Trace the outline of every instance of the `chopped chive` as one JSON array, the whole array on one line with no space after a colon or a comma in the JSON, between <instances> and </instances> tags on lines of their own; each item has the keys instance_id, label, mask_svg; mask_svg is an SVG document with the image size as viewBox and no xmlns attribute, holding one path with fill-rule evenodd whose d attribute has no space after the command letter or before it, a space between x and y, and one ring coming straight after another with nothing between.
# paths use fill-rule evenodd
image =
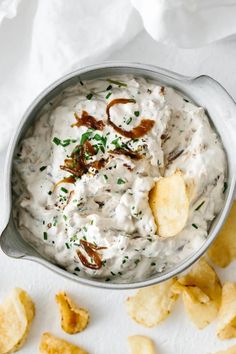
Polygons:
<instances>
[{"instance_id":1,"label":"chopped chive","mask_svg":"<svg viewBox=\"0 0 236 354\"><path fill-rule=\"evenodd\" d=\"M60 145L61 141L59 138L55 137L53 139L53 143L57 144L55 145Z\"/></svg>"},{"instance_id":2,"label":"chopped chive","mask_svg":"<svg viewBox=\"0 0 236 354\"><path fill-rule=\"evenodd\" d=\"M47 240L48 238L48 236L47 232L44 232L43 234L44 240Z\"/></svg>"},{"instance_id":3,"label":"chopped chive","mask_svg":"<svg viewBox=\"0 0 236 354\"><path fill-rule=\"evenodd\" d=\"M128 256L124 256L124 258L128 259L129 257Z\"/></svg>"},{"instance_id":4,"label":"chopped chive","mask_svg":"<svg viewBox=\"0 0 236 354\"><path fill-rule=\"evenodd\" d=\"M205 202L204 200L203 202L199 204L195 210L196 211L200 209Z\"/></svg>"},{"instance_id":5,"label":"chopped chive","mask_svg":"<svg viewBox=\"0 0 236 354\"><path fill-rule=\"evenodd\" d=\"M67 243L65 243L65 244L68 250L70 247L68 243Z\"/></svg>"},{"instance_id":6,"label":"chopped chive","mask_svg":"<svg viewBox=\"0 0 236 354\"><path fill-rule=\"evenodd\" d=\"M109 92L106 96L105 98L107 99L111 96L112 92Z\"/></svg>"},{"instance_id":7,"label":"chopped chive","mask_svg":"<svg viewBox=\"0 0 236 354\"><path fill-rule=\"evenodd\" d=\"M79 273L80 269L79 267L75 267L74 271L78 271Z\"/></svg>"},{"instance_id":8,"label":"chopped chive","mask_svg":"<svg viewBox=\"0 0 236 354\"><path fill-rule=\"evenodd\" d=\"M67 216L65 215L63 215L64 220L66 221L67 220Z\"/></svg>"},{"instance_id":9,"label":"chopped chive","mask_svg":"<svg viewBox=\"0 0 236 354\"><path fill-rule=\"evenodd\" d=\"M131 123L132 119L132 117L130 117L126 123L128 125Z\"/></svg>"},{"instance_id":10,"label":"chopped chive","mask_svg":"<svg viewBox=\"0 0 236 354\"><path fill-rule=\"evenodd\" d=\"M108 282L110 281L110 278L106 278L105 281Z\"/></svg>"},{"instance_id":11,"label":"chopped chive","mask_svg":"<svg viewBox=\"0 0 236 354\"><path fill-rule=\"evenodd\" d=\"M108 79L107 80L108 82L112 84L114 84L120 86L127 87L127 84L119 81Z\"/></svg>"},{"instance_id":12,"label":"chopped chive","mask_svg":"<svg viewBox=\"0 0 236 354\"><path fill-rule=\"evenodd\" d=\"M111 271L110 273L114 276L115 276L115 273Z\"/></svg>"},{"instance_id":13,"label":"chopped chive","mask_svg":"<svg viewBox=\"0 0 236 354\"><path fill-rule=\"evenodd\" d=\"M137 265L140 261L139 259L138 259L133 262Z\"/></svg>"},{"instance_id":14,"label":"chopped chive","mask_svg":"<svg viewBox=\"0 0 236 354\"><path fill-rule=\"evenodd\" d=\"M137 118L140 114L140 112L139 111L135 111L134 113Z\"/></svg>"},{"instance_id":15,"label":"chopped chive","mask_svg":"<svg viewBox=\"0 0 236 354\"><path fill-rule=\"evenodd\" d=\"M151 266L156 266L156 264L157 263L153 262L152 261Z\"/></svg>"},{"instance_id":16,"label":"chopped chive","mask_svg":"<svg viewBox=\"0 0 236 354\"><path fill-rule=\"evenodd\" d=\"M228 187L228 183L226 182L224 182L223 194L224 193L225 193Z\"/></svg>"},{"instance_id":17,"label":"chopped chive","mask_svg":"<svg viewBox=\"0 0 236 354\"><path fill-rule=\"evenodd\" d=\"M87 231L87 227L84 226L83 229L86 233Z\"/></svg>"},{"instance_id":18,"label":"chopped chive","mask_svg":"<svg viewBox=\"0 0 236 354\"><path fill-rule=\"evenodd\" d=\"M108 180L108 176L106 175L104 175L104 179L107 180Z\"/></svg>"},{"instance_id":19,"label":"chopped chive","mask_svg":"<svg viewBox=\"0 0 236 354\"><path fill-rule=\"evenodd\" d=\"M80 83L82 87L84 84L81 80Z\"/></svg>"},{"instance_id":20,"label":"chopped chive","mask_svg":"<svg viewBox=\"0 0 236 354\"><path fill-rule=\"evenodd\" d=\"M93 225L94 221L92 219L90 222L90 225Z\"/></svg>"},{"instance_id":21,"label":"chopped chive","mask_svg":"<svg viewBox=\"0 0 236 354\"><path fill-rule=\"evenodd\" d=\"M126 262L125 258L122 262L122 264L125 264Z\"/></svg>"},{"instance_id":22,"label":"chopped chive","mask_svg":"<svg viewBox=\"0 0 236 354\"><path fill-rule=\"evenodd\" d=\"M112 85L109 85L106 90L107 91L111 90L112 89Z\"/></svg>"},{"instance_id":23,"label":"chopped chive","mask_svg":"<svg viewBox=\"0 0 236 354\"><path fill-rule=\"evenodd\" d=\"M41 172L45 170L47 167L48 166L41 166L40 169Z\"/></svg>"},{"instance_id":24,"label":"chopped chive","mask_svg":"<svg viewBox=\"0 0 236 354\"><path fill-rule=\"evenodd\" d=\"M90 93L85 97L89 100L91 100L93 96L93 95L94 94Z\"/></svg>"},{"instance_id":25,"label":"chopped chive","mask_svg":"<svg viewBox=\"0 0 236 354\"><path fill-rule=\"evenodd\" d=\"M80 145L83 145L85 141L89 139L89 138L93 132L93 130L88 130L86 133L82 134L80 142Z\"/></svg>"},{"instance_id":26,"label":"chopped chive","mask_svg":"<svg viewBox=\"0 0 236 354\"><path fill-rule=\"evenodd\" d=\"M52 191L50 191L49 190L48 195L51 195L52 193Z\"/></svg>"},{"instance_id":27,"label":"chopped chive","mask_svg":"<svg viewBox=\"0 0 236 354\"><path fill-rule=\"evenodd\" d=\"M192 226L196 229L198 229L198 226L196 224L192 224Z\"/></svg>"},{"instance_id":28,"label":"chopped chive","mask_svg":"<svg viewBox=\"0 0 236 354\"><path fill-rule=\"evenodd\" d=\"M61 191L65 193L68 193L68 190L66 188L62 187L61 186Z\"/></svg>"},{"instance_id":29,"label":"chopped chive","mask_svg":"<svg viewBox=\"0 0 236 354\"><path fill-rule=\"evenodd\" d=\"M147 89L147 92L150 94L153 92L149 89Z\"/></svg>"},{"instance_id":30,"label":"chopped chive","mask_svg":"<svg viewBox=\"0 0 236 354\"><path fill-rule=\"evenodd\" d=\"M121 178L118 178L117 183L117 184L121 185L119 184L123 184L127 182Z\"/></svg>"},{"instance_id":31,"label":"chopped chive","mask_svg":"<svg viewBox=\"0 0 236 354\"><path fill-rule=\"evenodd\" d=\"M119 139L120 141L120 137L119 137L115 139L110 143L114 145L115 145L116 148L120 148L121 146Z\"/></svg>"}]
</instances>

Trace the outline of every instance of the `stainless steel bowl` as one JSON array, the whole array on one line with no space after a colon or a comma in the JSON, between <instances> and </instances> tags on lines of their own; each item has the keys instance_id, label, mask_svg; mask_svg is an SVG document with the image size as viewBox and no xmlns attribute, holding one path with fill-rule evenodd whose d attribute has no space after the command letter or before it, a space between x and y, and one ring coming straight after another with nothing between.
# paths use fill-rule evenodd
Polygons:
<instances>
[{"instance_id":1,"label":"stainless steel bowl","mask_svg":"<svg viewBox=\"0 0 236 354\"><path fill-rule=\"evenodd\" d=\"M41 264L67 278L86 285L90 285L102 288L115 289L124 289L142 287L158 283L166 280L185 270L203 255L214 239L222 226L230 209L234 194L235 184L235 171L233 161L234 154L232 138L230 128L230 121L236 117L236 104L224 88L218 82L211 78L204 75L194 78L183 76L158 67L136 63L105 62L107 63L90 66L75 71L63 77L51 85L40 94L33 102L24 115L9 146L5 168L4 193L5 191L5 215L4 224L5 226L0 239L0 244L3 251L10 257L18 258L35 261ZM51 263L22 239L13 221L12 212L12 194L11 190L12 164L17 145L42 108L46 104L56 96L64 89L76 83L81 80L88 80L106 76L125 74L139 75L156 81L157 83L173 87L188 97L198 105L204 107L222 140L225 149L228 162L228 187L225 202L223 208L210 227L209 234L203 245L193 254L172 269L157 274L147 279L137 282L131 282L127 284L121 283L104 282L90 278L82 278L68 272L56 265Z\"/></svg>"}]
</instances>

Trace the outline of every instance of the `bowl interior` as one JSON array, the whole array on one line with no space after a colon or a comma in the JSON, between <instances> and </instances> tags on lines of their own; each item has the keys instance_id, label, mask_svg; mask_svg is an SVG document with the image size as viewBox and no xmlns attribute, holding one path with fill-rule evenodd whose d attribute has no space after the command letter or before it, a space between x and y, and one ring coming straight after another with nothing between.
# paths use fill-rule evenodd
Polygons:
<instances>
[{"instance_id":1,"label":"bowl interior","mask_svg":"<svg viewBox=\"0 0 236 354\"><path fill-rule=\"evenodd\" d=\"M232 201L235 184L235 175L233 165L233 146L231 138L229 121L236 115L236 111L234 102L224 89L214 80L208 77L204 76L195 79L189 78L154 67L137 64L107 64L95 66L77 71L59 80L47 89L34 101L25 114L12 141L9 149L5 174L6 176L5 186L6 192L6 201L8 213L6 220L7 226L3 232L0 240L3 251L10 256L20 258L30 259L38 262L62 275L85 284L106 288L132 288L145 286L160 282L174 276L187 268L201 256L209 246L219 231L227 215ZM121 74L131 74L144 77L155 81L159 84L173 87L195 103L200 106L204 107L210 119L211 123L220 136L223 143L228 161L228 187L224 207L211 224L208 237L198 250L194 252L176 266L163 271L154 275L147 279L138 282L118 283L106 282L91 278L81 278L64 270L58 266L51 263L23 240L14 223L11 211L12 200L11 185L12 162L18 144L34 121L43 110L47 110L49 102L59 95L64 89L82 81Z\"/></svg>"}]
</instances>

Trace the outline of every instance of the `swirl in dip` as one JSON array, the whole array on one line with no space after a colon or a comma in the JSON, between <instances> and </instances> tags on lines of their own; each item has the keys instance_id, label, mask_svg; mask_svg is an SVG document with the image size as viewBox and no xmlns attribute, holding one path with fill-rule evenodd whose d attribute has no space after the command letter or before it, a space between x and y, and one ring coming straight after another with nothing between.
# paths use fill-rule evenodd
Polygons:
<instances>
[{"instance_id":1,"label":"swirl in dip","mask_svg":"<svg viewBox=\"0 0 236 354\"><path fill-rule=\"evenodd\" d=\"M81 276L90 276L119 282L139 280L172 267L198 249L207 237L210 223L221 209L224 201L226 170L226 158L220 139L211 126L203 109L190 102L172 88L160 86L143 78L124 75L118 77L82 82L65 90L61 95L45 106L33 127L30 128L21 143L14 164L15 218L23 238L34 246L40 253L69 271ZM173 237L167 238L160 237L157 233L157 226L149 202L149 193L160 177L173 175L177 169L181 171L186 185L191 192L190 204L187 222L183 230Z\"/></svg>"}]
</instances>

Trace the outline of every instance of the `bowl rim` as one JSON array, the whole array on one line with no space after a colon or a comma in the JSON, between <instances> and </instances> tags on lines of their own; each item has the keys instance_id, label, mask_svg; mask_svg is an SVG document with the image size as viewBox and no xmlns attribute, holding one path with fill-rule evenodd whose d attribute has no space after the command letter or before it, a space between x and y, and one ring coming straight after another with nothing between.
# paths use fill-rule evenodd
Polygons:
<instances>
[{"instance_id":1,"label":"bowl rim","mask_svg":"<svg viewBox=\"0 0 236 354\"><path fill-rule=\"evenodd\" d=\"M82 75L92 71L102 69L123 68L140 69L167 77L180 81L187 81L192 82L204 78L213 82L219 86L222 91L230 100L234 106L236 113L236 104L232 97L222 85L216 80L207 75L202 75L194 77L186 76L177 73L154 65L145 64L133 62L119 61L107 61L77 69L61 77L46 87L31 103L23 115L13 135L8 147L4 169L4 200L6 207L4 216L3 229L0 238L0 245L4 253L12 257L3 247L2 236L11 218L12 201L11 194L11 175L14 150L23 126L29 117L33 109L55 88L73 77ZM236 182L236 173L231 165L232 175L230 187L227 192L226 200L219 219L213 230L208 236L206 240L196 252L188 257L173 269L162 275L157 278L155 277L131 283L116 283L100 281L95 278L82 278L61 268L57 265L39 256L25 254L19 255L14 258L19 258L36 262L55 272L80 284L106 289L133 289L153 285L167 280L174 277L188 268L200 258L206 251L213 241L223 225L226 218L230 210L233 200Z\"/></svg>"}]
</instances>

